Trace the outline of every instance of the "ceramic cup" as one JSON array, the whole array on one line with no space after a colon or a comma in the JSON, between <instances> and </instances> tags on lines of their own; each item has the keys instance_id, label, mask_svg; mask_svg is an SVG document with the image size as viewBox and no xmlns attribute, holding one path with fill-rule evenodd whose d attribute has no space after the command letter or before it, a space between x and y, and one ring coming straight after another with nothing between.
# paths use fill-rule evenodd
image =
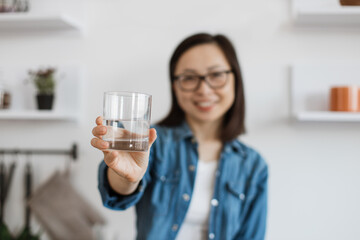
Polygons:
<instances>
[{"instance_id":1,"label":"ceramic cup","mask_svg":"<svg viewBox=\"0 0 360 240\"><path fill-rule=\"evenodd\" d=\"M330 93L330 111L335 111L352 112L356 112L360 110L360 91L358 87L356 86L335 86L331 88Z\"/></svg>"}]
</instances>

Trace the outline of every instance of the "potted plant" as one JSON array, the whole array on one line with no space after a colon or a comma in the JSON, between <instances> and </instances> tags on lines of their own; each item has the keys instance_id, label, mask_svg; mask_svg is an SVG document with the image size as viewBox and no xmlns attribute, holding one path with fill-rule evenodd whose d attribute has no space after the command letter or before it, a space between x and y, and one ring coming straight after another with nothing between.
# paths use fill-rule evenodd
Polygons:
<instances>
[{"instance_id":1,"label":"potted plant","mask_svg":"<svg viewBox=\"0 0 360 240\"><path fill-rule=\"evenodd\" d=\"M29 74L31 79L35 85L37 89L37 101L38 109L44 110L43 109L49 110L52 109L54 97L55 83L54 73L57 72L55 68L50 67L45 69L40 69L36 71L29 70Z\"/></svg>"}]
</instances>

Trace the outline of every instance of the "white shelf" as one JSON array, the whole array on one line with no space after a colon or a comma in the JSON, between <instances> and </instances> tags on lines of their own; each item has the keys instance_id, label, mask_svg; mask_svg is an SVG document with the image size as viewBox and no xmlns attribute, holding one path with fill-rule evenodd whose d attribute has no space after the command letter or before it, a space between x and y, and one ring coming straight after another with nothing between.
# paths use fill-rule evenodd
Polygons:
<instances>
[{"instance_id":1,"label":"white shelf","mask_svg":"<svg viewBox=\"0 0 360 240\"><path fill-rule=\"evenodd\" d=\"M360 112L340 112L320 111L312 111L314 112L308 111L310 112L302 112L296 113L295 117L298 121L319 122L360 122Z\"/></svg>"},{"instance_id":2,"label":"white shelf","mask_svg":"<svg viewBox=\"0 0 360 240\"><path fill-rule=\"evenodd\" d=\"M26 110L22 111L4 110L0 110L0 119L5 120L59 120L72 121L76 121L77 117L71 113L59 112L48 110Z\"/></svg>"},{"instance_id":3,"label":"white shelf","mask_svg":"<svg viewBox=\"0 0 360 240\"><path fill-rule=\"evenodd\" d=\"M2 13L0 16L0 31L4 30L8 31L39 30L74 30L81 31L83 27L80 22L73 18L65 14L42 15L38 14L24 13Z\"/></svg>"},{"instance_id":4,"label":"white shelf","mask_svg":"<svg viewBox=\"0 0 360 240\"><path fill-rule=\"evenodd\" d=\"M28 74L29 69L35 70L39 68L39 65L19 65L5 66L1 65L0 69L4 83L8 90L11 96L10 109L0 109L0 120L49 120L78 121L81 115L82 87L83 74L84 70L82 66L76 65L50 65L56 68L55 76L56 84L54 95L53 110L37 110L36 95L37 92L34 85L30 82L25 84L24 79L28 78Z\"/></svg>"},{"instance_id":5,"label":"white shelf","mask_svg":"<svg viewBox=\"0 0 360 240\"><path fill-rule=\"evenodd\" d=\"M356 27L360 26L360 7L356 6L341 6L339 1L335 1L311 0L293 0L293 19L296 26L313 27L352 27Z\"/></svg>"},{"instance_id":6,"label":"white shelf","mask_svg":"<svg viewBox=\"0 0 360 240\"><path fill-rule=\"evenodd\" d=\"M292 115L296 120L301 121L328 122L360 122L360 112L333 112L329 111L330 93L331 86L350 85L360 86L360 63L343 63L341 64L297 64L292 66L291 71L291 107Z\"/></svg>"}]
</instances>

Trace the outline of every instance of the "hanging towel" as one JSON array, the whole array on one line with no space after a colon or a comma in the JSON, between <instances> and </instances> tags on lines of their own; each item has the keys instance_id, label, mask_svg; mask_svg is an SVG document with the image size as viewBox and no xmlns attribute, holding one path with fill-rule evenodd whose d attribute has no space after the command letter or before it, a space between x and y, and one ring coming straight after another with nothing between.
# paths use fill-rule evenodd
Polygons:
<instances>
[{"instance_id":1,"label":"hanging towel","mask_svg":"<svg viewBox=\"0 0 360 240\"><path fill-rule=\"evenodd\" d=\"M75 191L70 182L69 175L57 172L33 193L28 203L32 211L39 222L43 227L52 240L67 240L71 239L84 240L90 240L95 239L92 229L92 226L96 224L102 224L105 222L103 218L79 193Z\"/></svg>"}]
</instances>

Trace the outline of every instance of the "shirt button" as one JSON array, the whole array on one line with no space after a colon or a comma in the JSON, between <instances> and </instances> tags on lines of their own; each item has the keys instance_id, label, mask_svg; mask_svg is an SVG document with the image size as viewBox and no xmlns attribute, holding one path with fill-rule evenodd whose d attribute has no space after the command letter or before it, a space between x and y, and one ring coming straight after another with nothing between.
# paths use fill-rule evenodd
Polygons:
<instances>
[{"instance_id":1,"label":"shirt button","mask_svg":"<svg viewBox=\"0 0 360 240\"><path fill-rule=\"evenodd\" d=\"M161 176L160 179L163 183L166 179L166 177L165 176Z\"/></svg>"},{"instance_id":2,"label":"shirt button","mask_svg":"<svg viewBox=\"0 0 360 240\"><path fill-rule=\"evenodd\" d=\"M218 200L216 199L212 199L211 201L211 205L215 207L218 206Z\"/></svg>"},{"instance_id":3,"label":"shirt button","mask_svg":"<svg viewBox=\"0 0 360 240\"><path fill-rule=\"evenodd\" d=\"M215 234L214 233L210 233L209 235L209 239L214 239L215 238Z\"/></svg>"},{"instance_id":4,"label":"shirt button","mask_svg":"<svg viewBox=\"0 0 360 240\"><path fill-rule=\"evenodd\" d=\"M192 173L195 169L195 166L193 165L189 165L189 169Z\"/></svg>"},{"instance_id":5,"label":"shirt button","mask_svg":"<svg viewBox=\"0 0 360 240\"><path fill-rule=\"evenodd\" d=\"M241 193L240 195L239 193L239 199L244 200L245 198L245 194Z\"/></svg>"},{"instance_id":6,"label":"shirt button","mask_svg":"<svg viewBox=\"0 0 360 240\"><path fill-rule=\"evenodd\" d=\"M172 227L172 231L175 231L173 232L177 231L178 227L177 223L176 225L175 223Z\"/></svg>"},{"instance_id":7,"label":"shirt button","mask_svg":"<svg viewBox=\"0 0 360 240\"><path fill-rule=\"evenodd\" d=\"M182 196L185 201L189 201L190 197L189 195L185 193L186 194L182 194L184 195Z\"/></svg>"}]
</instances>

